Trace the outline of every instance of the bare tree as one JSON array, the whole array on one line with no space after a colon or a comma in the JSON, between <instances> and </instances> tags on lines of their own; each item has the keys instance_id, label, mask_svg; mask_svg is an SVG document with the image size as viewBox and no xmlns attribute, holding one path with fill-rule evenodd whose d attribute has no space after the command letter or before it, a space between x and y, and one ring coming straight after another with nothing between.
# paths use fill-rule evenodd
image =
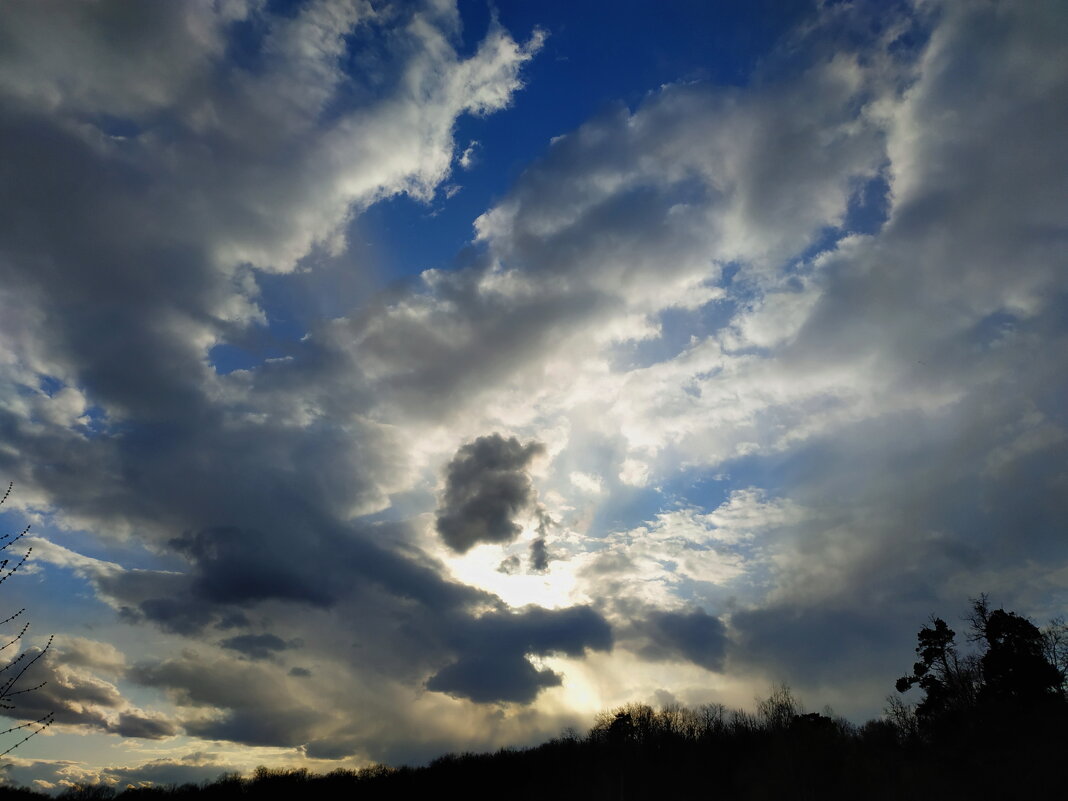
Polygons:
<instances>
[{"instance_id":1,"label":"bare tree","mask_svg":"<svg viewBox=\"0 0 1068 801\"><path fill-rule=\"evenodd\" d=\"M767 730L782 731L788 729L795 718L804 713L804 708L794 697L790 687L785 683L780 683L772 688L771 693L768 698L762 700L758 699L757 714Z\"/></svg>"},{"instance_id":2,"label":"bare tree","mask_svg":"<svg viewBox=\"0 0 1068 801\"><path fill-rule=\"evenodd\" d=\"M54 639L50 637L45 647L30 657L30 651L23 650L0 667L0 713L11 716L11 710L16 710L16 697L44 687L44 682L30 687L20 687L20 682L32 666L47 653ZM54 713L50 712L40 718L22 723L1 731L0 735L16 734L16 741L0 753L1 758L49 726L53 722ZM22 623L21 627L11 639L0 645L0 655L11 649L19 650L30 624L21 618L25 611L24 607L0 622L0 627L10 624L17 626ZM0 585L8 579L24 565L32 552L30 547L21 557L6 556L0 560ZM26 526L22 531L14 535L9 534L0 536L0 555L21 540L28 532L30 527ZM0 501L0 506L9 498L13 486L11 482Z\"/></svg>"},{"instance_id":3,"label":"bare tree","mask_svg":"<svg viewBox=\"0 0 1068 801\"><path fill-rule=\"evenodd\" d=\"M1045 658L1060 673L1060 693L1068 698L1068 624L1064 617L1058 617L1051 620L1047 626L1042 629L1043 647Z\"/></svg>"}]
</instances>

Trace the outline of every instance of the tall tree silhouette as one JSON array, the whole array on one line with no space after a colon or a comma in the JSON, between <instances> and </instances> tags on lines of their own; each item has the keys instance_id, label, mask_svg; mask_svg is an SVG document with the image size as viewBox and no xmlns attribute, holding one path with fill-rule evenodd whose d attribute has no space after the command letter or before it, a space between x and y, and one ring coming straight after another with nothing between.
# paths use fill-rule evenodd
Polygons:
<instances>
[{"instance_id":1,"label":"tall tree silhouette","mask_svg":"<svg viewBox=\"0 0 1068 801\"><path fill-rule=\"evenodd\" d=\"M54 639L50 637L45 647L32 656L30 651L23 650L18 653L24 637L29 629L29 623L22 618L25 611L24 607L0 622L0 627L12 624L17 627L22 623L16 634L0 644L0 654L8 658L0 668L0 711L10 717L17 717L17 697L41 688L45 682L25 688L20 683L33 665L47 653ZM27 525L20 533L0 536L0 585L5 582L24 565L32 552L31 547L20 557L6 555L8 549L20 541L31 528ZM18 724L0 732L0 736L10 736L15 740L0 752L1 758L49 726L53 721L54 713L50 712L40 718ZM6 502L14 484L10 483L0 502L0 507ZM0 749L11 740L0 741Z\"/></svg>"},{"instance_id":2,"label":"tall tree silhouette","mask_svg":"<svg viewBox=\"0 0 1068 801\"><path fill-rule=\"evenodd\" d=\"M917 685L925 694L915 710L920 723L928 724L949 714L963 711L974 706L978 689L978 671L974 658L960 654L955 642L956 633L940 618L932 617L929 625L925 625L918 631L916 652L921 660L913 664L913 673L897 679L896 687L899 692L905 692Z\"/></svg>"},{"instance_id":3,"label":"tall tree silhouette","mask_svg":"<svg viewBox=\"0 0 1068 801\"><path fill-rule=\"evenodd\" d=\"M982 702L1018 708L1031 708L1059 694L1064 676L1057 666L1048 660L1046 642L1041 631L1027 619L1003 609L990 610L986 595L974 600L971 620L974 633L973 638L981 642L985 650L980 660L982 683L980 698Z\"/></svg>"},{"instance_id":4,"label":"tall tree silhouette","mask_svg":"<svg viewBox=\"0 0 1068 801\"><path fill-rule=\"evenodd\" d=\"M916 652L920 657L910 674L897 680L897 690L903 693L916 686L924 691L924 697L916 706L917 721L930 732L936 729L951 729L983 722L1005 724L1008 719L1021 720L1037 710L1057 710L1064 701L1064 672L1050 657L1057 652L1059 631L1054 623L1045 634L1026 618L1000 608L991 610L986 594L972 600L972 607L967 619L971 626L967 638L977 649L972 653L962 654L956 645L954 632L942 619L935 617L918 631Z\"/></svg>"}]
</instances>

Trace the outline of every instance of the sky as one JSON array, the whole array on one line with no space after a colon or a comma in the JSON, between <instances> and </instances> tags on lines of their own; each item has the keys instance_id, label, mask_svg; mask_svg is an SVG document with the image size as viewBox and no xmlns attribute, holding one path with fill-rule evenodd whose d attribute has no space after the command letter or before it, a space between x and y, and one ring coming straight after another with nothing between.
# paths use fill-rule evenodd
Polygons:
<instances>
[{"instance_id":1,"label":"sky","mask_svg":"<svg viewBox=\"0 0 1068 801\"><path fill-rule=\"evenodd\" d=\"M916 630L934 613L956 622L978 593L1039 623L1068 612L1068 50L1068 8L1057 0L540 2L465 0L223 0L164 3L7 0L0 36L0 480L15 486L0 515L4 534L32 528L10 551L33 553L0 597L32 625L17 647L32 656L55 636L14 716L55 715L55 725L8 756L7 779L51 791L79 782L194 782L262 764L315 769L424 762L442 753L538 743L622 703L752 706L782 681L811 709L831 708L857 722L877 715L912 662Z\"/></svg>"}]
</instances>

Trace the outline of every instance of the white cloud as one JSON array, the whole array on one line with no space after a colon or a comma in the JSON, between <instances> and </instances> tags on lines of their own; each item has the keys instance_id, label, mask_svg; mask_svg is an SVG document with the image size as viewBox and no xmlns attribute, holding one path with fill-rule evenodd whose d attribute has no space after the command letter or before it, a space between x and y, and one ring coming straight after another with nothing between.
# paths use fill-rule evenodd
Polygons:
<instances>
[{"instance_id":1,"label":"white cloud","mask_svg":"<svg viewBox=\"0 0 1068 801\"><path fill-rule=\"evenodd\" d=\"M467 170L471 169L477 163L477 151L481 145L477 140L472 140L464 149L458 159L458 163L462 169Z\"/></svg>"}]
</instances>

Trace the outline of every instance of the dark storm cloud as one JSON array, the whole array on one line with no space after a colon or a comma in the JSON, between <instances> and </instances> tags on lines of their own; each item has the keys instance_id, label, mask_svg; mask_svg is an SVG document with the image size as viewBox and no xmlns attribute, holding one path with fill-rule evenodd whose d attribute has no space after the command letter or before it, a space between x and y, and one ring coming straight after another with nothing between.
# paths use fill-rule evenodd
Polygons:
<instances>
[{"instance_id":1,"label":"dark storm cloud","mask_svg":"<svg viewBox=\"0 0 1068 801\"><path fill-rule=\"evenodd\" d=\"M291 696L287 689L285 673L269 663L251 663L234 659L205 659L191 652L177 658L134 665L126 674L129 679L141 685L165 690L182 706L210 709L218 713L207 720L201 715L193 715L183 722L186 733L210 739L231 740L249 745L296 746L309 740L321 714Z\"/></svg>"},{"instance_id":2,"label":"dark storm cloud","mask_svg":"<svg viewBox=\"0 0 1068 801\"><path fill-rule=\"evenodd\" d=\"M210 740L226 740L251 746L294 747L302 745L308 741L320 717L319 712L304 708L255 707L230 710L222 719L185 721L185 729L188 734Z\"/></svg>"},{"instance_id":3,"label":"dark storm cloud","mask_svg":"<svg viewBox=\"0 0 1068 801\"><path fill-rule=\"evenodd\" d=\"M262 547L267 537L261 532L230 527L203 530L171 542L172 547L188 556L199 568L196 588L203 596L217 603L242 603L269 598L296 601L322 606L329 605L335 600L320 571L320 559L283 561L278 550ZM307 546L301 552L310 556Z\"/></svg>"},{"instance_id":4,"label":"dark storm cloud","mask_svg":"<svg viewBox=\"0 0 1068 801\"><path fill-rule=\"evenodd\" d=\"M196 583L188 574L146 570L118 570L113 566L90 565L80 570L93 582L99 594L117 608L121 618L131 623L150 622L167 632L189 636L194 635L213 624L222 627L220 618L226 618L228 622L238 622L233 614L196 591Z\"/></svg>"},{"instance_id":5,"label":"dark storm cloud","mask_svg":"<svg viewBox=\"0 0 1068 801\"><path fill-rule=\"evenodd\" d=\"M543 688L561 685L562 680L560 675L549 669L538 670L521 654L491 654L466 657L442 669L427 682L428 689L479 702L507 702L530 703Z\"/></svg>"},{"instance_id":6,"label":"dark storm cloud","mask_svg":"<svg viewBox=\"0 0 1068 801\"><path fill-rule=\"evenodd\" d=\"M119 612L122 617L131 622L149 621L157 625L164 631L177 634L190 635L197 634L217 619L218 613L214 606L195 599L183 600L172 598L153 598L141 602L136 609L125 607Z\"/></svg>"},{"instance_id":7,"label":"dark storm cloud","mask_svg":"<svg viewBox=\"0 0 1068 801\"><path fill-rule=\"evenodd\" d=\"M110 731L124 737L131 737L147 739L161 739L179 734L180 730L173 722L158 718L153 718L131 713L122 713L115 724L111 726Z\"/></svg>"},{"instance_id":8,"label":"dark storm cloud","mask_svg":"<svg viewBox=\"0 0 1068 801\"><path fill-rule=\"evenodd\" d=\"M544 446L536 442L522 444L514 437L506 438L495 432L462 446L447 466L445 490L437 511L436 526L445 543L455 551L462 553L480 543L506 543L514 539L522 530L513 518L534 504L536 494L527 470L534 457L545 452Z\"/></svg>"},{"instance_id":9,"label":"dark storm cloud","mask_svg":"<svg viewBox=\"0 0 1068 801\"><path fill-rule=\"evenodd\" d=\"M385 549L371 541L376 537L385 543L403 538L404 529L391 524L354 528L311 513L297 522L308 527L308 535L295 541L290 530L245 531L232 528L205 530L172 542L172 547L190 560L188 573L120 569L114 565L83 560L75 568L93 582L99 594L117 608L122 617L131 622L149 621L167 632L193 637L210 628L226 631L251 627L256 606L267 601L293 603L323 610L335 609L340 602L348 611L363 602L387 615L390 604L402 603L429 630L464 617L471 605L497 601L489 594L442 577L437 564L417 552ZM255 648L261 634L237 633L225 641L234 649ZM75 557L67 553L54 554L55 547L43 541L40 546L46 557L62 565ZM292 510L278 509L279 519L290 517ZM283 641L288 648L298 642L292 638ZM377 636L393 636L383 629ZM264 639L259 645L268 645L275 641Z\"/></svg>"},{"instance_id":10,"label":"dark storm cloud","mask_svg":"<svg viewBox=\"0 0 1068 801\"><path fill-rule=\"evenodd\" d=\"M479 650L494 648L537 654L562 653L569 656L579 656L587 649L603 651L612 648L611 629L602 616L591 607L580 606L551 610L536 606L528 606L516 611L488 613L471 621L462 632L458 641L467 648Z\"/></svg>"},{"instance_id":11,"label":"dark storm cloud","mask_svg":"<svg viewBox=\"0 0 1068 801\"><path fill-rule=\"evenodd\" d=\"M589 607L574 607L551 611L538 607L527 607L519 611L486 614L459 627L454 635L454 645L461 655L459 659L436 673L427 683L427 688L480 702L531 702L543 688L559 685L562 678L552 670L535 668L525 656L530 655L547 655L556 653L577 657L589 650L603 651L611 648L613 642L611 628L602 616Z\"/></svg>"},{"instance_id":12,"label":"dark storm cloud","mask_svg":"<svg viewBox=\"0 0 1068 801\"><path fill-rule=\"evenodd\" d=\"M779 678L789 676L797 687L814 687L831 682L857 682L860 678L883 674L886 683L885 690L889 692L894 671L904 672L912 661L915 632L927 618L918 614L921 604L904 602L896 608L896 618L879 608L842 607L842 598L814 604L777 604L737 613L731 619L737 638L737 648L731 653L739 668L743 665L757 666L766 675Z\"/></svg>"},{"instance_id":13,"label":"dark storm cloud","mask_svg":"<svg viewBox=\"0 0 1068 801\"><path fill-rule=\"evenodd\" d=\"M1005 431L1028 433L1028 425L1020 426L1017 392L1028 396L1034 383L1049 384L1040 375L1041 354L1022 356L1016 391L964 403L956 410L968 438L954 425L936 425L916 417L909 431L878 424L861 424L838 431L832 441L813 442L807 456L853 467L851 471L827 471L801 478L792 493L801 503L820 504L828 497L849 497L851 503L783 533L771 546L778 564L777 579L786 596L780 601L732 613L732 665L762 670L778 680L787 676L798 686L820 686L882 675L885 687L911 664L916 631L932 613L951 618L967 607L967 599L988 591L1007 606L1020 608L1042 620L1058 613L1048 605L1057 592L1064 563L1059 524L1068 513L1068 503L1058 476L1068 456L1068 441L1042 436L1011 456L999 452ZM876 487L867 478L886 461L896 465Z\"/></svg>"},{"instance_id":14,"label":"dark storm cloud","mask_svg":"<svg viewBox=\"0 0 1068 801\"><path fill-rule=\"evenodd\" d=\"M530 555L531 570L538 573L547 571L550 559L550 555L544 537L540 537L531 542Z\"/></svg>"},{"instance_id":15,"label":"dark storm cloud","mask_svg":"<svg viewBox=\"0 0 1068 801\"><path fill-rule=\"evenodd\" d=\"M728 645L727 628L720 619L698 609L687 612L675 612L655 611L634 626L648 641L636 651L641 657L655 661L686 660L712 671L722 672Z\"/></svg>"},{"instance_id":16,"label":"dark storm cloud","mask_svg":"<svg viewBox=\"0 0 1068 801\"><path fill-rule=\"evenodd\" d=\"M240 635L223 640L218 644L222 647L233 650L253 660L262 660L269 659L283 651L299 646L292 641L288 642L273 634L255 634Z\"/></svg>"},{"instance_id":17,"label":"dark storm cloud","mask_svg":"<svg viewBox=\"0 0 1068 801\"><path fill-rule=\"evenodd\" d=\"M340 600L339 614L351 615L345 631L359 639L357 651L346 643L323 646L322 636L338 639L332 631L322 632L317 640L320 654L335 651L368 681L377 682L375 695L384 695L393 682L424 681L429 689L479 701L533 702L540 690L561 682L555 672L536 669L526 657L559 653L578 658L588 650L604 650L612 646L611 630L602 617L587 606L553 610L529 607L517 612L491 612L472 618L465 605L410 602L399 608L394 595L386 591ZM305 668L287 669L271 658L248 660L245 656L275 656L279 642L256 635L239 635L222 643L229 650L238 650L242 657L209 657L190 652L179 658L137 664L126 672L126 678L141 685L163 689L181 706L216 710L217 714L207 721L202 714L189 714L182 723L187 733L209 738L230 739L252 745L291 746L301 744L329 750L336 737L329 734L333 726L347 725L335 712L315 708L336 691L317 670L318 683L300 682L313 674ZM348 755L360 750L351 738L343 748ZM341 703L357 703L351 688ZM474 595L484 604L490 596ZM317 633L306 625L309 636Z\"/></svg>"}]
</instances>

